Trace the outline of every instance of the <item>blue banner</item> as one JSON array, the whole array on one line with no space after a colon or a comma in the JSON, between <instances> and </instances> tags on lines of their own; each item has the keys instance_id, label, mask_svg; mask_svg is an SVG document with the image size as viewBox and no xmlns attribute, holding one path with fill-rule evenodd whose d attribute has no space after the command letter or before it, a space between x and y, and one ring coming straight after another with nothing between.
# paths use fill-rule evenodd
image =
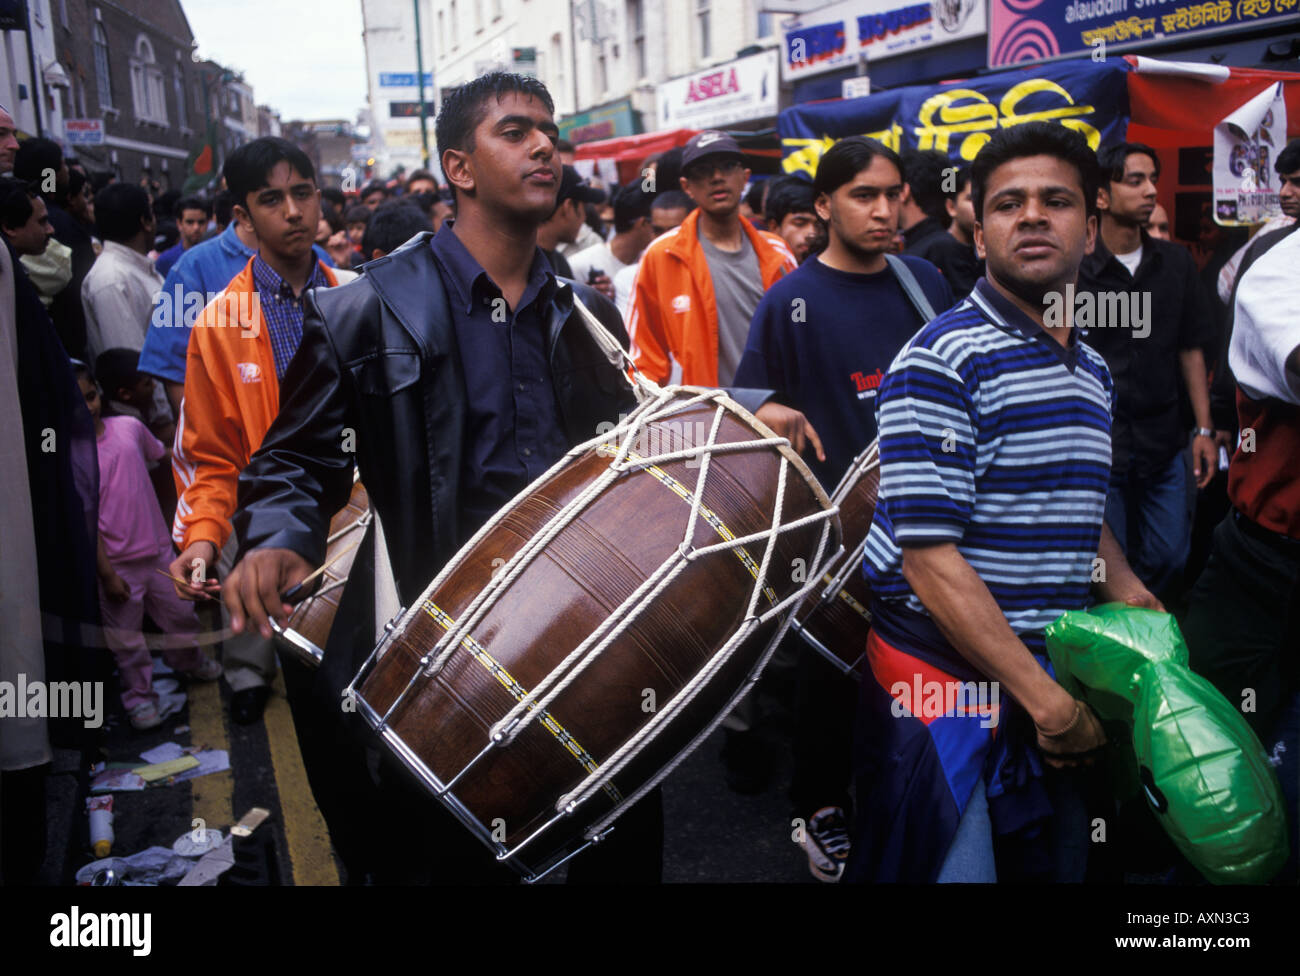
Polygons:
<instances>
[{"instance_id":1,"label":"blue banner","mask_svg":"<svg viewBox=\"0 0 1300 976\"><path fill-rule=\"evenodd\" d=\"M1067 0L989 0L988 64L993 67L1050 59L1093 50L1105 51L1114 44L1122 51L1137 44L1229 30L1234 27L1251 26L1297 19L1300 14L1300 0Z\"/></svg>"},{"instance_id":2,"label":"blue banner","mask_svg":"<svg viewBox=\"0 0 1300 976\"><path fill-rule=\"evenodd\" d=\"M838 139L851 135L867 135L897 150L912 148L945 152L956 162L970 162L996 129L1030 121L1056 122L1082 133L1094 150L1103 143L1123 140L1128 125L1127 64L1121 60L1100 64L1087 60L1038 66L1034 69L1007 71L967 81L933 86L910 86L856 99L806 104L781 111L776 124L782 141L784 171L813 177L820 155Z\"/></svg>"}]
</instances>

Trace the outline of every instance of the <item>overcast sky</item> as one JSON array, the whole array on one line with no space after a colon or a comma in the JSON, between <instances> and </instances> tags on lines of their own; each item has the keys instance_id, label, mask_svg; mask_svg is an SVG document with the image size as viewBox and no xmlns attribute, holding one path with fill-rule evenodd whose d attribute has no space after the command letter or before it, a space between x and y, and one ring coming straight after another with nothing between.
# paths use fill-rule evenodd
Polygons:
<instances>
[{"instance_id":1,"label":"overcast sky","mask_svg":"<svg viewBox=\"0 0 1300 976\"><path fill-rule=\"evenodd\" d=\"M353 120L367 98L360 0L181 0L201 57L209 58L227 67L241 71L252 86L255 101L279 111L283 120L340 118Z\"/></svg>"}]
</instances>

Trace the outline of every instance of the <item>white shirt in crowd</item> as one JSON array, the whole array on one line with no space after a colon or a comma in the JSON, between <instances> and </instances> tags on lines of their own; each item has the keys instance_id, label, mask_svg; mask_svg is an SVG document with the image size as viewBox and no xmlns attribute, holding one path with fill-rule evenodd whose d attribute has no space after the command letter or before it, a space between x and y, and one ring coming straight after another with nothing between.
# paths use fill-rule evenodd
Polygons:
<instances>
[{"instance_id":1,"label":"white shirt in crowd","mask_svg":"<svg viewBox=\"0 0 1300 976\"><path fill-rule=\"evenodd\" d=\"M154 297L162 288L163 280L147 256L117 242L107 241L83 282L81 294L86 320L88 350L92 361L102 352L111 348L141 349L150 324Z\"/></svg>"},{"instance_id":2,"label":"white shirt in crowd","mask_svg":"<svg viewBox=\"0 0 1300 976\"><path fill-rule=\"evenodd\" d=\"M1300 404L1300 388L1287 373L1286 360L1300 344L1300 322L1294 310L1300 305L1300 278L1295 273L1300 264L1300 233L1293 233L1275 245L1250 266L1238 287L1233 331L1229 351L1229 365L1237 382L1247 394L1254 398L1272 397L1291 404Z\"/></svg>"},{"instance_id":3,"label":"white shirt in crowd","mask_svg":"<svg viewBox=\"0 0 1300 976\"><path fill-rule=\"evenodd\" d=\"M1264 234L1290 226L1295 222L1294 218L1284 215L1279 215L1265 222L1251 237L1247 242L1238 249L1220 271L1217 281L1217 290L1220 298L1225 304L1230 301L1233 287L1240 264L1251 245Z\"/></svg>"},{"instance_id":4,"label":"white shirt in crowd","mask_svg":"<svg viewBox=\"0 0 1300 976\"><path fill-rule=\"evenodd\" d=\"M1141 245L1134 251L1123 254L1115 254L1115 256L1127 269L1131 276L1136 274L1136 270L1140 264L1143 253L1143 248Z\"/></svg>"},{"instance_id":5,"label":"white shirt in crowd","mask_svg":"<svg viewBox=\"0 0 1300 976\"><path fill-rule=\"evenodd\" d=\"M608 243L602 242L591 247L570 258L569 262L574 274L574 280L587 284L589 273L594 269L600 270L613 281L617 273L628 267L614 255Z\"/></svg>"},{"instance_id":6,"label":"white shirt in crowd","mask_svg":"<svg viewBox=\"0 0 1300 976\"><path fill-rule=\"evenodd\" d=\"M625 323L629 320L632 308L636 275L639 268L639 262L625 266L612 277L615 293L615 303Z\"/></svg>"},{"instance_id":7,"label":"white shirt in crowd","mask_svg":"<svg viewBox=\"0 0 1300 976\"><path fill-rule=\"evenodd\" d=\"M603 239L589 225L584 222L574 243L562 243L558 245L557 249L566 259L571 261L573 257L590 247L600 243Z\"/></svg>"}]
</instances>

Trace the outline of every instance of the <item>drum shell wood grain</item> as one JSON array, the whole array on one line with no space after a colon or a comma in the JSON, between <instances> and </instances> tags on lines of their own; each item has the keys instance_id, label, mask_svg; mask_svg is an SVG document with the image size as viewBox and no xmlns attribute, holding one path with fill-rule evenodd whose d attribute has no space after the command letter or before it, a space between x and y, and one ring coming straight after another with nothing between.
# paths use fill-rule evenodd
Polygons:
<instances>
[{"instance_id":1,"label":"drum shell wood grain","mask_svg":"<svg viewBox=\"0 0 1300 976\"><path fill-rule=\"evenodd\" d=\"M312 594L299 603L289 618L288 627L318 647L324 650L343 592L343 584L348 578L365 526L356 524L370 512L367 490L360 481L355 481L346 505L333 516L330 523L329 537L337 537L327 546L325 563L329 566L321 575L320 582ZM343 532L350 526L355 526L349 531Z\"/></svg>"},{"instance_id":2,"label":"drum shell wood grain","mask_svg":"<svg viewBox=\"0 0 1300 976\"><path fill-rule=\"evenodd\" d=\"M685 533L691 503L664 483L665 477L693 492L699 472L698 461L663 463L660 478L643 469L622 474L519 575L471 633L474 639L522 689L532 689L678 547ZM558 696L547 712L599 764L661 708L741 625L755 579L734 551L720 551L696 559L595 662ZM609 467L613 447L605 454L590 450L540 484L477 543L403 630L360 685L361 698L383 715L446 630L426 611L431 603L456 620L491 577L566 503ZM445 784L488 744L488 731L518 700L476 654L461 647L437 676L421 678L387 723ZM456 798L487 828L504 825L506 845L516 845L555 814L557 800L588 774L557 734L535 719L510 745L492 750L453 787ZM768 449L712 457L703 503L736 538L771 527L780 455ZM627 796L665 764L714 718L754 667L780 620L774 619L755 633L682 714L613 781L619 795ZM782 535L773 554L769 579L777 601L799 590L791 569L795 559L814 560L822 521ZM650 428L653 446L637 453L661 453L693 442L693 431L707 431L715 409L708 404ZM543 852L558 850L614 806L614 798L602 792L537 842ZM812 484L791 465L786 485L783 522L825 509ZM758 439L753 427L729 412L717 440L723 443ZM700 519L691 541L698 548L722 541L717 529ZM763 542L745 547L756 567L763 560ZM825 552L839 543L834 520Z\"/></svg>"},{"instance_id":3,"label":"drum shell wood grain","mask_svg":"<svg viewBox=\"0 0 1300 976\"><path fill-rule=\"evenodd\" d=\"M825 587L825 579L839 572L868 534L874 517L879 485L879 466L864 473L851 487L839 505L844 549L825 569L823 584L800 605L794 616L798 625L836 658L847 673L857 678L862 675L867 638L870 630L870 610L872 595L859 566L852 568L840 592L833 599L819 601L815 599Z\"/></svg>"}]
</instances>

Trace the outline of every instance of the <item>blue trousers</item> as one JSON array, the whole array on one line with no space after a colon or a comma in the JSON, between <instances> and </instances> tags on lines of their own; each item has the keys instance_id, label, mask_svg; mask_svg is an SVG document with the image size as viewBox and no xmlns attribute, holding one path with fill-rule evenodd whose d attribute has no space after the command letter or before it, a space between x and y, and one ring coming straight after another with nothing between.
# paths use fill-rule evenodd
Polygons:
<instances>
[{"instance_id":1,"label":"blue trousers","mask_svg":"<svg viewBox=\"0 0 1300 976\"><path fill-rule=\"evenodd\" d=\"M1154 593L1158 594L1167 589L1182 571L1190 552L1192 514L1195 498L1187 452L1181 450L1161 470L1150 476L1140 477L1131 462L1124 470L1113 471L1106 506L1105 518L1136 575Z\"/></svg>"}]
</instances>

